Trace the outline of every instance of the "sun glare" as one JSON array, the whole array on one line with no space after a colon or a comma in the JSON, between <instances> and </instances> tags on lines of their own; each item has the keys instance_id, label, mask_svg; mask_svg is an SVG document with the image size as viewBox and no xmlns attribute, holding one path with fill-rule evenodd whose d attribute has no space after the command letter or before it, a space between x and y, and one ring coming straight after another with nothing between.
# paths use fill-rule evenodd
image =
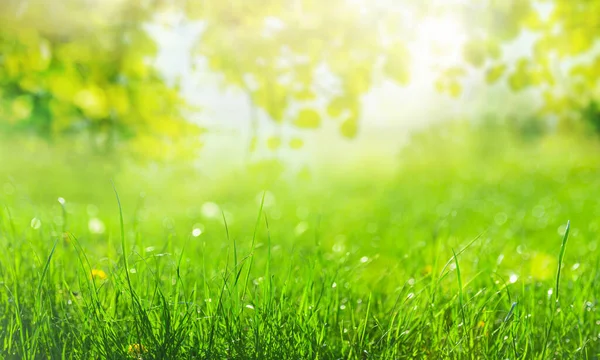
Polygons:
<instances>
[{"instance_id":1,"label":"sun glare","mask_svg":"<svg viewBox=\"0 0 600 360\"><path fill-rule=\"evenodd\" d=\"M415 43L413 49L413 55L415 62L435 67L440 66L448 66L453 65L461 61L461 51L466 39L466 35L461 23L452 17L447 16L445 17L428 17L422 20L417 26Z\"/></svg>"}]
</instances>

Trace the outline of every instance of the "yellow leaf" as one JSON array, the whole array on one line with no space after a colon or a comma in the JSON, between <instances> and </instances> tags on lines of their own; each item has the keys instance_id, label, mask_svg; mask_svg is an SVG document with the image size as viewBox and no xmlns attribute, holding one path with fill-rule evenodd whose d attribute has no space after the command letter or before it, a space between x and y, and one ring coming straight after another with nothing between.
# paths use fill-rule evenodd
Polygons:
<instances>
[{"instance_id":1,"label":"yellow leaf","mask_svg":"<svg viewBox=\"0 0 600 360\"><path fill-rule=\"evenodd\" d=\"M316 99L316 94L310 89L303 89L303 90L295 92L294 95L295 99L302 101L305 101L312 100Z\"/></svg>"},{"instance_id":2,"label":"yellow leaf","mask_svg":"<svg viewBox=\"0 0 600 360\"><path fill-rule=\"evenodd\" d=\"M60 72L62 73L56 72L51 75L48 80L49 87L54 97L58 98L62 100L72 102L75 96L82 86L78 78L75 74L66 73Z\"/></svg>"},{"instance_id":3,"label":"yellow leaf","mask_svg":"<svg viewBox=\"0 0 600 360\"><path fill-rule=\"evenodd\" d=\"M340 116L343 112L344 110L348 109L348 98L343 96L339 96L339 97L334 98L329 104L327 108L327 112L330 117L335 117L333 118Z\"/></svg>"},{"instance_id":4,"label":"yellow leaf","mask_svg":"<svg viewBox=\"0 0 600 360\"><path fill-rule=\"evenodd\" d=\"M486 80L487 84L492 84L496 82L503 75L506 70L507 66L503 64L499 64L501 65L494 66L488 69L486 73Z\"/></svg>"},{"instance_id":5,"label":"yellow leaf","mask_svg":"<svg viewBox=\"0 0 600 360\"><path fill-rule=\"evenodd\" d=\"M118 115L123 116L128 114L130 108L130 104L128 92L124 87L120 86L112 86L107 89L106 94L108 98L112 108L116 111Z\"/></svg>"},{"instance_id":6,"label":"yellow leaf","mask_svg":"<svg viewBox=\"0 0 600 360\"><path fill-rule=\"evenodd\" d=\"M461 84L456 81L453 81L448 84L448 89L447 87L448 93L449 95L456 98L457 97L459 97L462 93L462 88Z\"/></svg>"},{"instance_id":7,"label":"yellow leaf","mask_svg":"<svg viewBox=\"0 0 600 360\"><path fill-rule=\"evenodd\" d=\"M99 87L94 85L90 85L77 92L74 99L74 104L78 106L84 113L87 116L94 119L99 119L107 117L109 113L107 103L105 92Z\"/></svg>"},{"instance_id":8,"label":"yellow leaf","mask_svg":"<svg viewBox=\"0 0 600 360\"><path fill-rule=\"evenodd\" d=\"M14 120L18 121L26 119L30 117L33 110L33 101L31 97L27 95L23 95L15 98L12 102L11 107L12 114Z\"/></svg>"},{"instance_id":9,"label":"yellow leaf","mask_svg":"<svg viewBox=\"0 0 600 360\"><path fill-rule=\"evenodd\" d=\"M300 149L304 144L302 139L296 138L294 138L290 140L289 144L290 148L295 149Z\"/></svg>"},{"instance_id":10,"label":"yellow leaf","mask_svg":"<svg viewBox=\"0 0 600 360\"><path fill-rule=\"evenodd\" d=\"M528 85L522 75L518 72L514 72L509 78L508 81L510 88L514 91L519 91L523 89Z\"/></svg>"},{"instance_id":11,"label":"yellow leaf","mask_svg":"<svg viewBox=\"0 0 600 360\"><path fill-rule=\"evenodd\" d=\"M463 55L466 61L475 67L482 67L486 59L486 53L484 43L481 41L471 41L465 45L463 51Z\"/></svg>"},{"instance_id":12,"label":"yellow leaf","mask_svg":"<svg viewBox=\"0 0 600 360\"><path fill-rule=\"evenodd\" d=\"M358 120L357 116L353 114L352 116L345 120L342 124L340 128L340 130L343 136L347 138L355 138L358 132Z\"/></svg>"},{"instance_id":13,"label":"yellow leaf","mask_svg":"<svg viewBox=\"0 0 600 360\"><path fill-rule=\"evenodd\" d=\"M312 109L304 109L299 112L298 116L294 122L294 125L301 128L311 129L312 128L318 128L321 122L321 118L320 114L316 111Z\"/></svg>"}]
</instances>

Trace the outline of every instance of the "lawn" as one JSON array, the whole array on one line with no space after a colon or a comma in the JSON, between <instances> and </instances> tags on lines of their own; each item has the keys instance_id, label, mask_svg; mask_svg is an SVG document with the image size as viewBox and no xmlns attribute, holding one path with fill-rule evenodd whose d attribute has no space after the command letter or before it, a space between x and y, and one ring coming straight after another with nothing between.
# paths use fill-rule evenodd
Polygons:
<instances>
[{"instance_id":1,"label":"lawn","mask_svg":"<svg viewBox=\"0 0 600 360\"><path fill-rule=\"evenodd\" d=\"M441 127L418 134L398 157L396 170L379 169L375 163L323 169L302 177L276 173L271 165L244 171L208 170L191 166L139 166L99 156L93 159L58 150L25 150L16 155L4 146L0 152L0 283L0 357L7 359L223 359L597 359L600 355L599 271L600 189L599 144L592 138L548 135L533 141L504 134Z\"/></svg>"}]
</instances>

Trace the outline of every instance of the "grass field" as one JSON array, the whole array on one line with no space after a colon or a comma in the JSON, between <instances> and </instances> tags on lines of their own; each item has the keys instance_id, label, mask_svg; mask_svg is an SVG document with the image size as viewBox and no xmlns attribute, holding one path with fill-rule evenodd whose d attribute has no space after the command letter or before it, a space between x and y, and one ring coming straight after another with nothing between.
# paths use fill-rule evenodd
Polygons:
<instances>
[{"instance_id":1,"label":"grass field","mask_svg":"<svg viewBox=\"0 0 600 360\"><path fill-rule=\"evenodd\" d=\"M166 170L114 164L108 159L89 159L38 151L12 153L2 148L0 176L0 357L7 359L223 359L596 359L600 357L599 270L600 190L600 147L594 139L549 136L530 142L505 135L459 131L460 136L442 131L418 136L400 155L396 172L380 171L374 163L323 171L309 179L271 175L265 169L215 176L191 167ZM113 178L121 206L110 182Z\"/></svg>"}]
</instances>

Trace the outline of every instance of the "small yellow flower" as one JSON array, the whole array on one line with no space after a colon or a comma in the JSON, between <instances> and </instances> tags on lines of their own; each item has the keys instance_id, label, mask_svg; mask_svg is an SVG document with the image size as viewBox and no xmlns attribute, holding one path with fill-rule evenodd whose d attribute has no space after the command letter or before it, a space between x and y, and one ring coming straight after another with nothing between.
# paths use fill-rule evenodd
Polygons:
<instances>
[{"instance_id":1,"label":"small yellow flower","mask_svg":"<svg viewBox=\"0 0 600 360\"><path fill-rule=\"evenodd\" d=\"M107 274L102 270L96 269L92 269L91 274L92 278L95 279L103 280L107 279Z\"/></svg>"},{"instance_id":2,"label":"small yellow flower","mask_svg":"<svg viewBox=\"0 0 600 360\"><path fill-rule=\"evenodd\" d=\"M63 232L62 235L63 240L67 246L68 245L71 243L71 239L69 233L65 232Z\"/></svg>"},{"instance_id":3,"label":"small yellow flower","mask_svg":"<svg viewBox=\"0 0 600 360\"><path fill-rule=\"evenodd\" d=\"M485 326L485 322L483 321L479 321L477 325L477 327L482 328Z\"/></svg>"},{"instance_id":4,"label":"small yellow flower","mask_svg":"<svg viewBox=\"0 0 600 360\"><path fill-rule=\"evenodd\" d=\"M422 270L421 273L423 276L427 276L427 275L431 274L433 269L431 265L427 264Z\"/></svg>"},{"instance_id":5,"label":"small yellow flower","mask_svg":"<svg viewBox=\"0 0 600 360\"><path fill-rule=\"evenodd\" d=\"M146 349L143 345L139 344L130 344L128 348L128 354L133 357L137 359L141 359L141 355L147 351Z\"/></svg>"}]
</instances>

